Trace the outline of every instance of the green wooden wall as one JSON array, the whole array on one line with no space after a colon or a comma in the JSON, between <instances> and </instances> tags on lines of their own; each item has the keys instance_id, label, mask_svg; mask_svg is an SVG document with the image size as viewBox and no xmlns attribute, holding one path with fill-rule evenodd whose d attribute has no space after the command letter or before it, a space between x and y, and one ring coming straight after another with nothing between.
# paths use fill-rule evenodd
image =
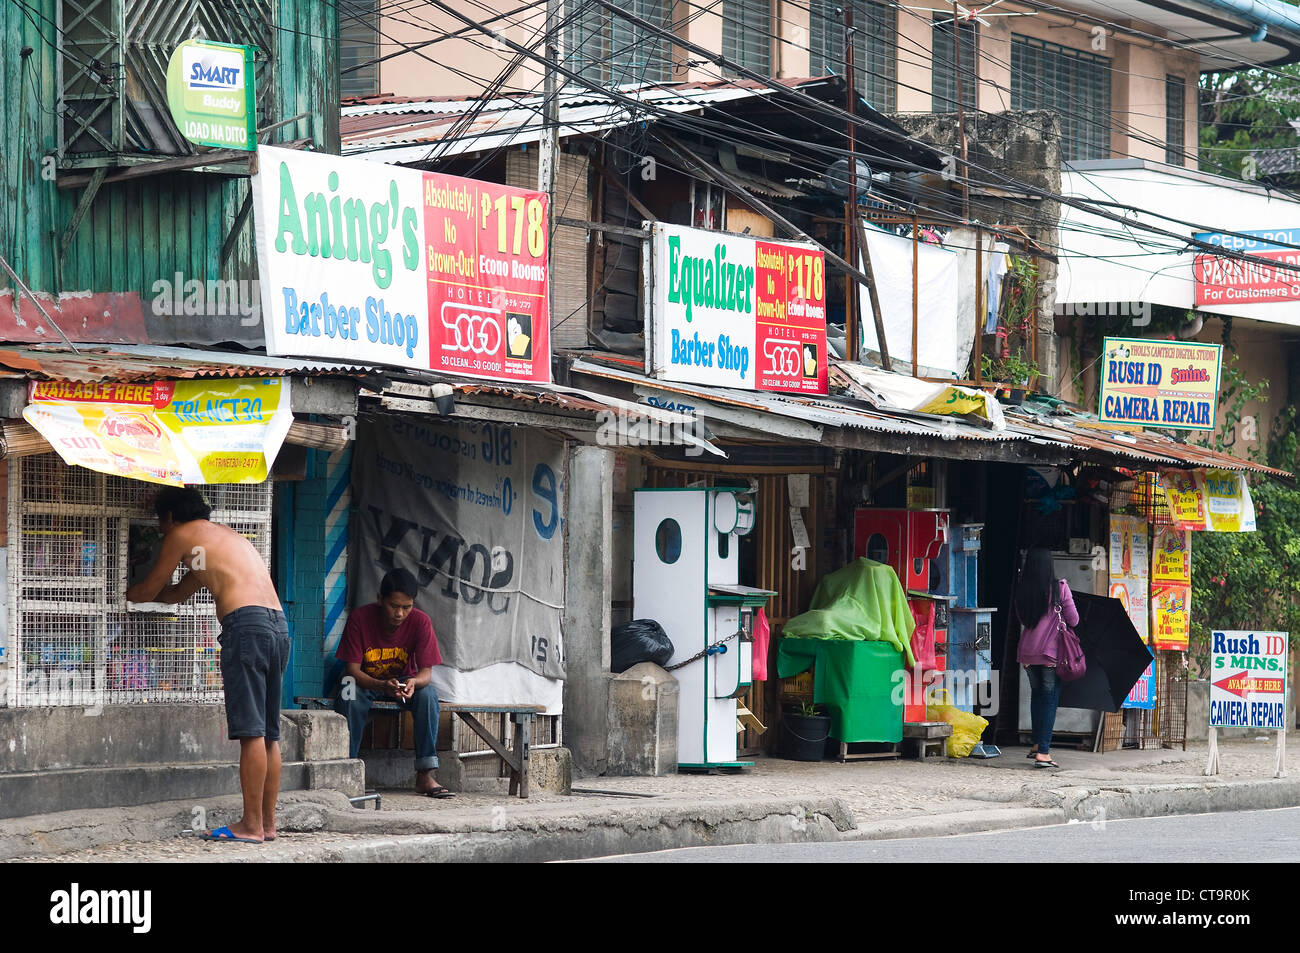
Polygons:
<instances>
[{"instance_id":1,"label":"green wooden wall","mask_svg":"<svg viewBox=\"0 0 1300 953\"><path fill-rule=\"evenodd\" d=\"M50 292L137 292L147 301L155 281L180 273L187 279L253 278L256 272L251 219L245 226L238 249L222 274L218 270L222 245L248 190L247 178L184 171L102 186L61 266L58 245L75 211L82 189L60 189L42 173L44 156L55 156L58 144L58 6L59 0L4 0L0 4L0 252L34 290ZM315 0L278 0L279 29L274 70L276 118L308 112L310 117L271 133L274 142L312 137L318 150L338 153L339 89L336 4ZM150 326L156 343L172 336L168 329ZM25 61L19 53L28 45L34 51Z\"/></svg>"}]
</instances>

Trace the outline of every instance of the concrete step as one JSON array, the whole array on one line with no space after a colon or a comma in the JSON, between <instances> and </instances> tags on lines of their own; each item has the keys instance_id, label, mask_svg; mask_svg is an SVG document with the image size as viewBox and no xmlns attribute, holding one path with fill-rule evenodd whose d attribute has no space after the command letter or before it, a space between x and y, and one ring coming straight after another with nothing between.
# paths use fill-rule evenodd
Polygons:
<instances>
[{"instance_id":1,"label":"concrete step","mask_svg":"<svg viewBox=\"0 0 1300 953\"><path fill-rule=\"evenodd\" d=\"M120 766L0 773L0 819L86 809L136 806L165 801L201 800L240 793L238 762L221 764L128 764ZM281 791L334 790L353 798L364 793L364 762L346 759L283 762Z\"/></svg>"},{"instance_id":2,"label":"concrete step","mask_svg":"<svg viewBox=\"0 0 1300 953\"><path fill-rule=\"evenodd\" d=\"M0 709L0 818L91 808L125 806L239 793L239 743L228 739L223 705L140 705L91 708ZM364 767L360 760L349 760L347 720L333 712L291 711L281 713L282 790L334 789L353 797L363 793Z\"/></svg>"},{"instance_id":3,"label":"concrete step","mask_svg":"<svg viewBox=\"0 0 1300 953\"><path fill-rule=\"evenodd\" d=\"M182 705L150 704L47 708L0 708L0 774L141 764L225 764L239 760L239 743L228 739L223 705ZM286 762L348 758L347 721L334 713L287 710L281 714L282 756Z\"/></svg>"}]
</instances>

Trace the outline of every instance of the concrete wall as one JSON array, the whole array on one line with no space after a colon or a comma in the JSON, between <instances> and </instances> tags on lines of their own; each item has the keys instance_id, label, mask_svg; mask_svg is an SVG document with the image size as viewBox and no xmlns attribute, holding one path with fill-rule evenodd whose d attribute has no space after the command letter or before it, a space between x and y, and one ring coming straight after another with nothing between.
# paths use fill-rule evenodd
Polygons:
<instances>
[{"instance_id":1,"label":"concrete wall","mask_svg":"<svg viewBox=\"0 0 1300 953\"><path fill-rule=\"evenodd\" d=\"M1227 436L1232 440L1229 450L1235 456L1248 457L1257 450L1266 449L1268 435L1278 414L1288 402L1288 354L1287 343L1294 335L1289 328L1237 319L1233 323L1231 337L1237 359L1236 366L1254 384L1265 378L1270 383L1267 401L1252 401L1243 406L1242 413L1255 419L1254 438L1245 422L1238 424L1234 433ZM1222 343L1222 322L1218 319L1209 319L1195 339L1209 343ZM1222 427L1227 408L1220 399L1218 425ZM1233 353L1225 348L1223 358L1225 367L1232 361Z\"/></svg>"},{"instance_id":2,"label":"concrete wall","mask_svg":"<svg viewBox=\"0 0 1300 953\"><path fill-rule=\"evenodd\" d=\"M1011 35L1015 33L1112 59L1112 152L1115 157L1131 156L1164 161L1165 130L1165 75L1183 76L1186 86L1184 147L1194 158L1197 147L1196 96L1198 61L1195 55L1141 38L1129 38L1109 30L1096 33L1089 22L1040 10L1034 16L998 17L978 29L979 109L995 113L1010 110ZM379 65L381 92L417 96L469 96L494 77L514 54L510 49L475 31L463 37L444 39L419 51L399 54ZM932 69L931 13L900 9L897 15L897 108L900 112L929 111ZM780 78L809 76L809 4L788 0L774 0L773 15L772 73ZM387 0L383 5L381 56L400 50L399 43L426 43L437 29L453 33L465 24L432 7L423 7L416 13L400 0ZM685 0L675 0L671 15L681 37L710 50L720 51L722 35L721 7ZM679 47L674 47L674 81L709 82L719 80L720 68ZM544 3L497 26L505 37L531 47L544 24ZM527 61L510 76L505 91L533 91L542 80L537 65ZM457 9L474 19L484 20L487 14L469 0L451 0ZM1164 35L1157 27L1133 20L1132 27L1153 36ZM492 0L491 8L504 12L514 9L515 4ZM1013 5L1002 5L1000 14L1018 11Z\"/></svg>"},{"instance_id":3,"label":"concrete wall","mask_svg":"<svg viewBox=\"0 0 1300 953\"><path fill-rule=\"evenodd\" d=\"M614 453L599 447L577 447L570 452L566 524L566 604L563 621L566 675L564 691L564 742L573 754L574 770L580 775L599 775L605 772L609 749L610 633L611 623L611 538Z\"/></svg>"},{"instance_id":4,"label":"concrete wall","mask_svg":"<svg viewBox=\"0 0 1300 953\"><path fill-rule=\"evenodd\" d=\"M1028 111L967 118L968 152L971 165L997 171L1052 193L1060 192L1060 128L1056 114L1045 111ZM971 196L971 219L986 222L1015 222L1050 249L1057 245L1059 203L1044 201L1035 203ZM1054 315L1056 267L1052 261L1039 259L1038 365L1047 382L1057 378L1058 349ZM956 114L909 113L891 116L908 132L951 153L958 154Z\"/></svg>"}]
</instances>

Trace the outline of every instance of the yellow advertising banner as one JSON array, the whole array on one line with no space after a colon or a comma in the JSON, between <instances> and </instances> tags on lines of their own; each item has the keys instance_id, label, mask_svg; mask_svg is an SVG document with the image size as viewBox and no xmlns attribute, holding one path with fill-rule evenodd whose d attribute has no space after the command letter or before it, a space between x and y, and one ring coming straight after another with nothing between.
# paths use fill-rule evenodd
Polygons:
<instances>
[{"instance_id":1,"label":"yellow advertising banner","mask_svg":"<svg viewBox=\"0 0 1300 953\"><path fill-rule=\"evenodd\" d=\"M1162 527L1156 531L1152 562L1152 582L1185 585L1191 585L1191 535L1190 530L1171 527Z\"/></svg>"},{"instance_id":2,"label":"yellow advertising banner","mask_svg":"<svg viewBox=\"0 0 1300 953\"><path fill-rule=\"evenodd\" d=\"M1203 495L1194 471L1184 470L1161 470L1160 481L1169 502L1173 524L1177 527L1199 530L1205 529L1207 519Z\"/></svg>"},{"instance_id":3,"label":"yellow advertising banner","mask_svg":"<svg viewBox=\"0 0 1300 953\"><path fill-rule=\"evenodd\" d=\"M1255 530L1255 519L1253 505L1244 476L1231 471L1206 469L1203 478L1209 529L1218 532L1248 532Z\"/></svg>"},{"instance_id":4,"label":"yellow advertising banner","mask_svg":"<svg viewBox=\"0 0 1300 953\"><path fill-rule=\"evenodd\" d=\"M32 385L23 418L41 433L66 463L128 478L169 485L264 482L292 421L287 378L255 378L212 381L199 380L108 383L37 382Z\"/></svg>"},{"instance_id":5,"label":"yellow advertising banner","mask_svg":"<svg viewBox=\"0 0 1300 953\"><path fill-rule=\"evenodd\" d=\"M1178 528L1196 531L1237 532L1253 532L1256 528L1255 512L1248 484L1243 474L1231 471L1211 469L1191 470L1162 470L1160 474L1161 484L1169 503L1173 525Z\"/></svg>"},{"instance_id":6,"label":"yellow advertising banner","mask_svg":"<svg viewBox=\"0 0 1300 953\"><path fill-rule=\"evenodd\" d=\"M1190 586L1166 585L1152 586L1151 602L1153 635L1152 642L1156 649L1186 651L1188 647L1191 594Z\"/></svg>"}]
</instances>

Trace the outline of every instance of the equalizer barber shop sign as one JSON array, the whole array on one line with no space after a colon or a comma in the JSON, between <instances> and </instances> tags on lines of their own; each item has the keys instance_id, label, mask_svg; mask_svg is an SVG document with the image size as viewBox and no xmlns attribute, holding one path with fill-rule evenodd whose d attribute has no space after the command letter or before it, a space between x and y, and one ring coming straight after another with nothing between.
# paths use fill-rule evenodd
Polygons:
<instances>
[{"instance_id":1,"label":"equalizer barber shop sign","mask_svg":"<svg viewBox=\"0 0 1300 953\"><path fill-rule=\"evenodd\" d=\"M725 233L657 223L652 226L649 266L645 269L653 284L646 320L646 374L668 380L752 390L828 394L826 335L825 260L821 249L805 244L756 239Z\"/></svg>"},{"instance_id":2,"label":"equalizer barber shop sign","mask_svg":"<svg viewBox=\"0 0 1300 953\"><path fill-rule=\"evenodd\" d=\"M546 194L369 161L262 146L258 150L258 172L252 178L267 352L277 356L318 357L438 371L488 379L545 382L551 380Z\"/></svg>"}]
</instances>

